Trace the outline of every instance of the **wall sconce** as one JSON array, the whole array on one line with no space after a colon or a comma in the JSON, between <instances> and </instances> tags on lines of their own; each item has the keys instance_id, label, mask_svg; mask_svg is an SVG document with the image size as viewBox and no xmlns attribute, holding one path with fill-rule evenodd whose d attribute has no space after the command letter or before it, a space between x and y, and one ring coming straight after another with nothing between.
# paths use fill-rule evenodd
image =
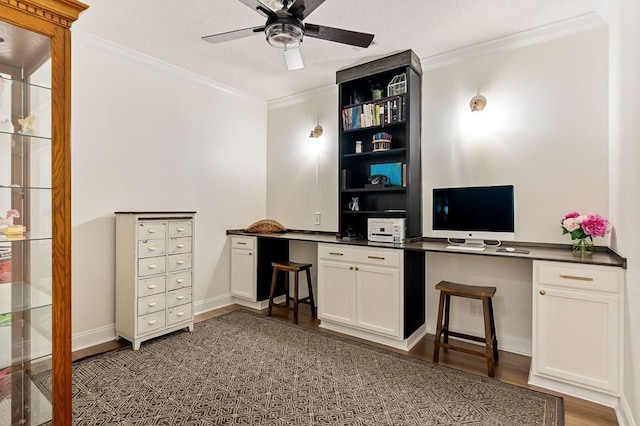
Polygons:
<instances>
[{"instance_id":1,"label":"wall sconce","mask_svg":"<svg viewBox=\"0 0 640 426\"><path fill-rule=\"evenodd\" d=\"M477 111L482 111L485 107L487 102L485 97L481 95L477 95L472 98L470 102L470 107L472 112Z\"/></svg>"},{"instance_id":2,"label":"wall sconce","mask_svg":"<svg viewBox=\"0 0 640 426\"><path fill-rule=\"evenodd\" d=\"M323 132L323 128L319 124L315 126L315 127L310 133L309 138L319 138L322 136Z\"/></svg>"}]
</instances>

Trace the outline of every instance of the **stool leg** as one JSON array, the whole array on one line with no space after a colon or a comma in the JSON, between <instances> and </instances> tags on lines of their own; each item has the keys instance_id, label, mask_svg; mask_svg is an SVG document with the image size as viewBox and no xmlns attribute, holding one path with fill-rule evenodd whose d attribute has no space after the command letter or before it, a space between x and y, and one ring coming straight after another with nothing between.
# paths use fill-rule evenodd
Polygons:
<instances>
[{"instance_id":1,"label":"stool leg","mask_svg":"<svg viewBox=\"0 0 640 426\"><path fill-rule=\"evenodd\" d=\"M494 366L493 359L494 355L493 350L493 339L490 314L490 298L486 297L482 297L484 317L485 333L486 355L488 371L488 377L494 377Z\"/></svg>"},{"instance_id":2,"label":"stool leg","mask_svg":"<svg viewBox=\"0 0 640 426\"><path fill-rule=\"evenodd\" d=\"M440 293L438 313L437 320L437 326L434 338L433 363L438 363L439 358L440 338L442 331L443 308L444 308L445 297L443 293Z\"/></svg>"},{"instance_id":3,"label":"stool leg","mask_svg":"<svg viewBox=\"0 0 640 426\"><path fill-rule=\"evenodd\" d=\"M443 342L447 344L449 343L449 327L450 305L450 301L451 297L449 294L445 294L445 298L444 319L443 338Z\"/></svg>"},{"instance_id":4,"label":"stool leg","mask_svg":"<svg viewBox=\"0 0 640 426\"><path fill-rule=\"evenodd\" d=\"M286 306L289 307L290 300L290 296L289 279L289 271L284 271L285 277L285 294Z\"/></svg>"},{"instance_id":5,"label":"stool leg","mask_svg":"<svg viewBox=\"0 0 640 426\"><path fill-rule=\"evenodd\" d=\"M273 269L272 276L270 292L268 308L268 316L272 316L273 300L276 287L278 270L274 267Z\"/></svg>"},{"instance_id":6,"label":"stool leg","mask_svg":"<svg viewBox=\"0 0 640 426\"><path fill-rule=\"evenodd\" d=\"M299 295L298 297L299 281L299 271L296 271L294 277L294 295L293 299L294 311L294 323L298 325L298 301Z\"/></svg>"},{"instance_id":7,"label":"stool leg","mask_svg":"<svg viewBox=\"0 0 640 426\"><path fill-rule=\"evenodd\" d=\"M496 334L494 314L493 309L492 302L492 298L488 298L489 306L490 318L492 338L493 355L494 363L498 363L499 359L498 346L497 336Z\"/></svg>"},{"instance_id":8,"label":"stool leg","mask_svg":"<svg viewBox=\"0 0 640 426\"><path fill-rule=\"evenodd\" d=\"M308 286L308 290L309 296L312 315L312 318L316 318L316 310L314 301L312 283L311 279L310 268L306 268L306 274Z\"/></svg>"}]
</instances>

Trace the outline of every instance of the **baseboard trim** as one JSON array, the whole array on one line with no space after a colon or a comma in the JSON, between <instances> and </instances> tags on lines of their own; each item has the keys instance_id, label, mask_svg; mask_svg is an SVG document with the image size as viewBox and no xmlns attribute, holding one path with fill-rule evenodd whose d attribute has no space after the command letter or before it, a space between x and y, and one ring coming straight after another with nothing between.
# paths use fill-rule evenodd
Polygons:
<instances>
[{"instance_id":1,"label":"baseboard trim","mask_svg":"<svg viewBox=\"0 0 640 426\"><path fill-rule=\"evenodd\" d=\"M531 357L532 355L532 341L498 334L498 344L499 350L526 356ZM451 325L451 329L456 331L470 335L484 336L484 329L480 330L463 327L456 327L455 325ZM435 324L433 328L429 327L428 332L433 335L435 335ZM481 343L465 340L465 342L482 345ZM483 322L481 318L479 322Z\"/></svg>"},{"instance_id":2,"label":"baseboard trim","mask_svg":"<svg viewBox=\"0 0 640 426\"><path fill-rule=\"evenodd\" d=\"M617 419L620 426L638 426L634 419L629 403L624 394L622 394L619 399L619 404L615 408Z\"/></svg>"},{"instance_id":3,"label":"baseboard trim","mask_svg":"<svg viewBox=\"0 0 640 426\"><path fill-rule=\"evenodd\" d=\"M107 326L102 327L82 332L73 334L72 339L72 351L80 350L104 343L116 340L115 323Z\"/></svg>"},{"instance_id":4,"label":"baseboard trim","mask_svg":"<svg viewBox=\"0 0 640 426\"><path fill-rule=\"evenodd\" d=\"M406 351L410 351L413 346L427 333L425 324L420 327L410 336L404 340L400 340L390 337L380 335L363 330L325 320L321 320L320 327L329 330L337 332L373 342L394 348Z\"/></svg>"},{"instance_id":5,"label":"baseboard trim","mask_svg":"<svg viewBox=\"0 0 640 426\"><path fill-rule=\"evenodd\" d=\"M236 303L234 299L229 293L225 295L219 296L195 302L194 305L195 315L201 314L209 311L225 307Z\"/></svg>"}]
</instances>

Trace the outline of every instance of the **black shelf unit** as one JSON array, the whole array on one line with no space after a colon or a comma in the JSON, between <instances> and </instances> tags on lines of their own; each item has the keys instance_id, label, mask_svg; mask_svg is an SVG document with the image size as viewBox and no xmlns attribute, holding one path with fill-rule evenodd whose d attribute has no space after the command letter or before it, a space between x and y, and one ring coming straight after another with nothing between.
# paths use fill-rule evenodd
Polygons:
<instances>
[{"instance_id":1,"label":"black shelf unit","mask_svg":"<svg viewBox=\"0 0 640 426\"><path fill-rule=\"evenodd\" d=\"M406 219L406 238L422 237L420 128L421 116L421 77L422 71L419 59L413 51L409 50L336 72L336 82L339 86L339 233L341 237L355 234L367 237L367 218L381 218L398 217ZM371 165L386 164L396 170L400 167L400 179L395 179L395 186L375 188L365 187L371 174ZM391 135L391 146L388 150L374 152L373 139L375 135L382 132ZM388 84L397 76L405 74L405 93L388 93ZM372 86L382 87L384 91L382 99L372 99ZM349 206L354 197L358 197L359 211L351 211ZM356 141L362 141L362 152L356 152Z\"/></svg>"}]
</instances>

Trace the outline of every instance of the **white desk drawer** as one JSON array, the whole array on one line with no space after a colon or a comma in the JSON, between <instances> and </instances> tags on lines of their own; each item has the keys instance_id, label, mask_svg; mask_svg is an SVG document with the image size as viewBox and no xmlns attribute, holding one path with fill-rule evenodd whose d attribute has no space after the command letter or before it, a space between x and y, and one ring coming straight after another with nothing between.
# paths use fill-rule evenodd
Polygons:
<instances>
[{"instance_id":1,"label":"white desk drawer","mask_svg":"<svg viewBox=\"0 0 640 426\"><path fill-rule=\"evenodd\" d=\"M544 263L536 262L538 285L556 285L568 288L591 290L602 292L618 293L620 289L619 271L617 269L600 266L570 264L555 262Z\"/></svg>"},{"instance_id":2,"label":"white desk drawer","mask_svg":"<svg viewBox=\"0 0 640 426\"><path fill-rule=\"evenodd\" d=\"M161 256L165 255L166 251L166 243L164 239L151 239L147 240L142 240L138 241L138 257L141 258L152 257L157 256Z\"/></svg>"},{"instance_id":3,"label":"white desk drawer","mask_svg":"<svg viewBox=\"0 0 640 426\"><path fill-rule=\"evenodd\" d=\"M169 240L169 245L168 254L173 254L188 253L192 252L192 237L182 237L180 238L173 238Z\"/></svg>"},{"instance_id":4,"label":"white desk drawer","mask_svg":"<svg viewBox=\"0 0 640 426\"><path fill-rule=\"evenodd\" d=\"M231 244L232 248L240 249L244 249L251 250L255 248L256 242L255 244L256 238L254 237L249 237L235 236L231 238Z\"/></svg>"},{"instance_id":5,"label":"white desk drawer","mask_svg":"<svg viewBox=\"0 0 640 426\"><path fill-rule=\"evenodd\" d=\"M141 277L152 275L160 274L166 271L165 257L152 257L138 260L138 276Z\"/></svg>"},{"instance_id":6,"label":"white desk drawer","mask_svg":"<svg viewBox=\"0 0 640 426\"><path fill-rule=\"evenodd\" d=\"M184 253L186 254L173 255L167 256L167 271L176 271L180 270L191 269L192 265L192 257L191 253Z\"/></svg>"},{"instance_id":7,"label":"white desk drawer","mask_svg":"<svg viewBox=\"0 0 640 426\"><path fill-rule=\"evenodd\" d=\"M352 262L363 264L367 264L383 266L400 267L402 250L389 250L373 248L362 248L351 246L319 244L318 249L318 258L337 261Z\"/></svg>"},{"instance_id":8,"label":"white desk drawer","mask_svg":"<svg viewBox=\"0 0 640 426\"><path fill-rule=\"evenodd\" d=\"M185 321L189 321L192 320L192 303L187 303L189 304L180 305L169 309L167 315L168 321L168 325L171 325Z\"/></svg>"},{"instance_id":9,"label":"white desk drawer","mask_svg":"<svg viewBox=\"0 0 640 426\"><path fill-rule=\"evenodd\" d=\"M191 271L186 271L188 272L183 272L171 274L167 275L167 287L169 291L175 290L180 288L191 287L192 283L192 278Z\"/></svg>"},{"instance_id":10,"label":"white desk drawer","mask_svg":"<svg viewBox=\"0 0 640 426\"><path fill-rule=\"evenodd\" d=\"M164 327L165 327L166 322L165 320L166 314L165 310L138 317L137 324L138 334L142 335Z\"/></svg>"},{"instance_id":11,"label":"white desk drawer","mask_svg":"<svg viewBox=\"0 0 640 426\"><path fill-rule=\"evenodd\" d=\"M169 238L178 237L192 236L192 222L188 220L183 221L169 221L168 225L169 229Z\"/></svg>"},{"instance_id":12,"label":"white desk drawer","mask_svg":"<svg viewBox=\"0 0 640 426\"><path fill-rule=\"evenodd\" d=\"M138 298L138 316L140 316L160 311L164 311L166 304L166 299L165 294L157 294L149 296L143 297Z\"/></svg>"},{"instance_id":13,"label":"white desk drawer","mask_svg":"<svg viewBox=\"0 0 640 426\"><path fill-rule=\"evenodd\" d=\"M166 222L160 221L140 221L138 225L137 240L153 239L164 239L166 235Z\"/></svg>"},{"instance_id":14,"label":"white desk drawer","mask_svg":"<svg viewBox=\"0 0 640 426\"><path fill-rule=\"evenodd\" d=\"M167 293L167 307L172 307L187 303L191 303L192 299L191 288L184 288L182 289L174 290Z\"/></svg>"},{"instance_id":15,"label":"white desk drawer","mask_svg":"<svg viewBox=\"0 0 640 426\"><path fill-rule=\"evenodd\" d=\"M166 286L166 278L163 276L159 277L156 277L138 280L138 297L142 297L160 293L164 294Z\"/></svg>"}]
</instances>

